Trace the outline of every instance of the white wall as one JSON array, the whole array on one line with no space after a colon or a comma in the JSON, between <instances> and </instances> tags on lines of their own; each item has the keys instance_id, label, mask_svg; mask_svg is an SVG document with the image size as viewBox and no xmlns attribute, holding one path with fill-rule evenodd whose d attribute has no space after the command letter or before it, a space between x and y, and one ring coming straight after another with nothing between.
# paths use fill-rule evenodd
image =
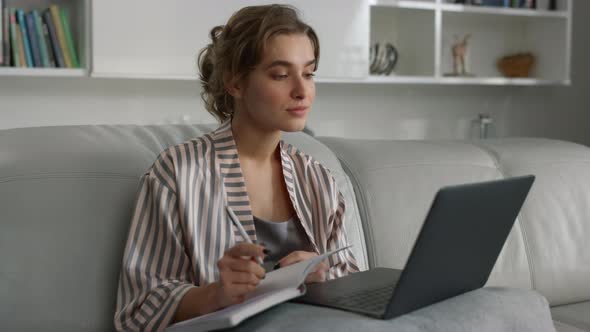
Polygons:
<instances>
[{"instance_id":1,"label":"white wall","mask_svg":"<svg viewBox=\"0 0 590 332\"><path fill-rule=\"evenodd\" d=\"M523 87L372 85L318 84L318 97L309 121L309 126L318 135L357 137L361 138L438 139L459 139L470 137L471 122L481 112L491 113L499 136L538 136L570 140L590 145L590 102L587 96L590 92L590 47L586 42L590 24L588 18L590 11L590 1L577 1L574 13L572 87ZM214 122L202 108L197 83L184 81L130 80L85 78L16 78L0 77L0 129L31 126L73 124L155 123Z\"/></svg>"}]
</instances>

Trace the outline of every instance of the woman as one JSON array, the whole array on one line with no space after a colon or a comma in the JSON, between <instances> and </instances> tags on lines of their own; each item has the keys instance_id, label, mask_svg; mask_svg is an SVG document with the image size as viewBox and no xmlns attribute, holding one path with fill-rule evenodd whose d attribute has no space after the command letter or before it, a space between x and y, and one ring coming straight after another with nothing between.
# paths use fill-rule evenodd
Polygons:
<instances>
[{"instance_id":1,"label":"woman","mask_svg":"<svg viewBox=\"0 0 590 332\"><path fill-rule=\"evenodd\" d=\"M281 132L302 131L315 96L314 74L319 60L319 40L312 28L300 21L295 10L289 6L269 5L243 8L232 16L225 26L215 27L211 32L212 42L199 55L203 97L208 111L219 119L221 126L214 132L164 150L142 178L125 251L119 284L115 325L118 330L164 330L169 324L215 311L241 301L252 292L268 270L289 265L347 244L343 225L344 201L329 171L316 161L281 140ZM306 282L318 282L339 277L358 270L351 252L346 250L332 256L309 275ZM227 207L234 211L254 244L244 241L226 212ZM264 258L264 267L256 262Z\"/></svg>"}]
</instances>

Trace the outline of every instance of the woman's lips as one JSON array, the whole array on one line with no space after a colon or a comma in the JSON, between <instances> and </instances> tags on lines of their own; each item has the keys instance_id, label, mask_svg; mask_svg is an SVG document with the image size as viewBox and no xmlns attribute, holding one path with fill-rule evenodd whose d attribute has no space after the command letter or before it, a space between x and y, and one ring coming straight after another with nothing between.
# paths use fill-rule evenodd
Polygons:
<instances>
[{"instance_id":1,"label":"woman's lips","mask_svg":"<svg viewBox=\"0 0 590 332\"><path fill-rule=\"evenodd\" d=\"M309 108L307 107L297 107L293 108L290 108L286 110L292 115L300 117L304 116L307 112Z\"/></svg>"}]
</instances>

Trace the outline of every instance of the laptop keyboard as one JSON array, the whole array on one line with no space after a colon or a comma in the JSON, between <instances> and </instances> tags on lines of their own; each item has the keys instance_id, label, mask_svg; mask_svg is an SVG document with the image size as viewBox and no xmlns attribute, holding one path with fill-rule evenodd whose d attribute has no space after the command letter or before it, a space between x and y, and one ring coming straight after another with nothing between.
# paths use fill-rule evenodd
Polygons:
<instances>
[{"instance_id":1,"label":"laptop keyboard","mask_svg":"<svg viewBox=\"0 0 590 332\"><path fill-rule=\"evenodd\" d=\"M380 312L384 311L386 306L391 298L395 285L394 283L383 287L359 291L334 298L331 302L336 305L345 307L358 308L364 311L376 312Z\"/></svg>"}]
</instances>

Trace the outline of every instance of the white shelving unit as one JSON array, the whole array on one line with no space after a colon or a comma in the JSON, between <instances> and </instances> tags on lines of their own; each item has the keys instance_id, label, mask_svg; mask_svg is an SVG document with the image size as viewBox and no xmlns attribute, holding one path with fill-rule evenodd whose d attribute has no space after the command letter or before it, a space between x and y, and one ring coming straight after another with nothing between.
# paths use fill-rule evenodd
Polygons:
<instances>
[{"instance_id":1,"label":"white shelving unit","mask_svg":"<svg viewBox=\"0 0 590 332\"><path fill-rule=\"evenodd\" d=\"M44 8L53 2L68 11L81 65L80 69L17 68L0 67L0 79L4 76L88 77L106 79L124 79L197 80L195 59L199 49L208 42L208 32L213 26L221 23L240 6L280 2L293 4L301 9L305 19L316 29L322 42L322 59L316 82L322 84L416 84L439 85L570 85L570 70L573 0L559 0L559 8L554 11L546 10L549 0L537 0L538 8L534 10L464 5L454 4L452 0L351 0L342 8L340 0L245 0L238 3L233 0L205 0L197 2L190 0L171 0L166 6L171 10L166 16L161 13L163 3L159 0L4 0L5 6L25 9ZM376 41L393 43L399 53L399 59L393 73L388 76L374 76L369 74L369 49ZM527 51L535 55L536 63L530 78L506 78L495 68L498 57ZM456 37L467 33L471 34L466 68L476 77L446 77L452 70L451 46ZM131 22L128 15L132 11L134 17ZM336 7L339 15L333 15Z\"/></svg>"},{"instance_id":2,"label":"white shelving unit","mask_svg":"<svg viewBox=\"0 0 590 332\"><path fill-rule=\"evenodd\" d=\"M558 9L554 11L547 10L547 1L539 0L537 9L525 9L479 6L455 4L450 0L371 0L371 46L376 42L391 42L399 51L399 60L393 74L389 76L371 76L363 82L380 84L397 83L411 84L526 85L570 85L571 32L573 0L560 0ZM504 55L529 52L535 55L536 63L529 78L505 78L496 67L497 60ZM451 47L457 37L461 37L468 33L472 35L468 45L467 70L476 77L448 77L444 74L452 72L452 60Z\"/></svg>"},{"instance_id":3,"label":"white shelving unit","mask_svg":"<svg viewBox=\"0 0 590 332\"><path fill-rule=\"evenodd\" d=\"M47 8L52 4L56 4L65 10L69 21L73 40L80 64L80 68L37 68L15 67L4 67L0 66L0 80L2 76L15 77L87 77L89 73L90 63L90 0L4 0L4 6L11 8L20 8L27 12L33 9L43 9Z\"/></svg>"}]
</instances>

